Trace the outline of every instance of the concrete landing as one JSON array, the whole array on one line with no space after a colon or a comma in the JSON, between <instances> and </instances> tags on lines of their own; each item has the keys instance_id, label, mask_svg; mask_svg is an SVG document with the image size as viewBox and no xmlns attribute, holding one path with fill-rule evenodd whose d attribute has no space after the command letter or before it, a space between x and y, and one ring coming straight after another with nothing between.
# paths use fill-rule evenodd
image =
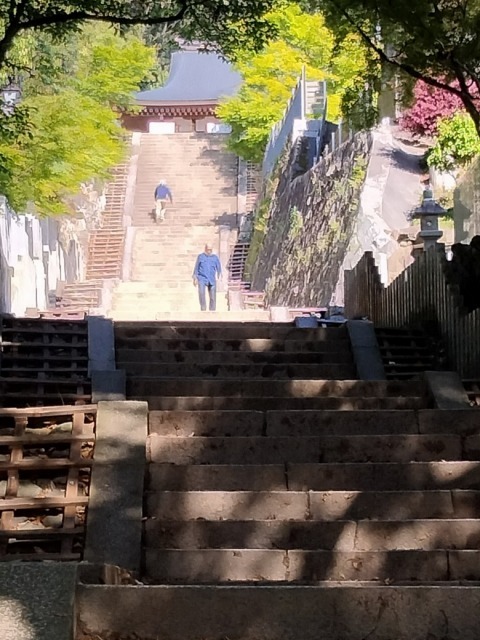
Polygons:
<instances>
[{"instance_id":1,"label":"concrete landing","mask_svg":"<svg viewBox=\"0 0 480 640\"><path fill-rule=\"evenodd\" d=\"M0 564L0 640L72 640L74 631L74 608L77 566L73 564L47 563L29 563L11 562Z\"/></svg>"},{"instance_id":2,"label":"concrete landing","mask_svg":"<svg viewBox=\"0 0 480 640\"><path fill-rule=\"evenodd\" d=\"M270 586L135 586L117 587L89 585L80 587L78 597L78 612L81 623L92 632L100 634L104 630L125 635L133 633L140 638L167 638L171 640L222 640L226 638L248 640L316 640L320 637L330 640L357 640L367 638L374 640L477 640L480 623L480 591L479 587L447 586L392 586L357 583L353 586Z\"/></svg>"}]
</instances>

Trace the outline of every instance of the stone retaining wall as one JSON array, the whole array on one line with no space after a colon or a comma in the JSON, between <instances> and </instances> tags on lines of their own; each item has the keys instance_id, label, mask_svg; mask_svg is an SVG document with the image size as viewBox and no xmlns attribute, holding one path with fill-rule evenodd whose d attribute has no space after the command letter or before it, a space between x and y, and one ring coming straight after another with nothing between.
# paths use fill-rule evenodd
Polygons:
<instances>
[{"instance_id":1,"label":"stone retaining wall","mask_svg":"<svg viewBox=\"0 0 480 640\"><path fill-rule=\"evenodd\" d=\"M265 233L251 272L252 288L256 290L265 290L267 304L275 306L325 306L329 304L339 278L340 269L353 233L359 205L360 194L365 178L371 145L371 136L367 133L359 133L335 151L325 157L309 171L292 179L298 163L294 149L280 161L270 180L270 196L266 196L260 201L259 208L263 210Z\"/></svg>"}]
</instances>

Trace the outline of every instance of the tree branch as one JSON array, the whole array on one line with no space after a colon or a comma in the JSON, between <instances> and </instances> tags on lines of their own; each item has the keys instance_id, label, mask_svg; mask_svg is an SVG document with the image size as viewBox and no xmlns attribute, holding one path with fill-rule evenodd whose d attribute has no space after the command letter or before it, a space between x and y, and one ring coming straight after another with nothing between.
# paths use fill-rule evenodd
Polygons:
<instances>
[{"instance_id":1,"label":"tree branch","mask_svg":"<svg viewBox=\"0 0 480 640\"><path fill-rule=\"evenodd\" d=\"M169 16L157 17L146 16L128 17L118 15L100 14L80 10L69 13L64 12L60 12L19 22L18 27L18 31L44 27L59 24L65 24L69 22L89 21L97 21L123 25L135 25L139 24L146 25L165 24L175 22L184 18L190 6L188 0L180 0L180 8L177 13Z\"/></svg>"},{"instance_id":2,"label":"tree branch","mask_svg":"<svg viewBox=\"0 0 480 640\"><path fill-rule=\"evenodd\" d=\"M358 33L370 48L372 48L382 61L394 66L415 78L423 81L431 86L448 91L456 95L463 100L464 93L459 89L421 72L410 65L394 58L390 58L381 47L378 46L366 32L350 15L347 10L339 7L339 9L347 20Z\"/></svg>"}]
</instances>

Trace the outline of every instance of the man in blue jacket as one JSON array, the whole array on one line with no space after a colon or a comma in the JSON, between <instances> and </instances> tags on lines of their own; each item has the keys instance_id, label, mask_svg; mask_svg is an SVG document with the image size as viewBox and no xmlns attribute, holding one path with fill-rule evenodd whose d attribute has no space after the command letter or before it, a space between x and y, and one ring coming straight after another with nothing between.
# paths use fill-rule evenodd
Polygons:
<instances>
[{"instance_id":1,"label":"man in blue jacket","mask_svg":"<svg viewBox=\"0 0 480 640\"><path fill-rule=\"evenodd\" d=\"M171 192L164 180L160 180L160 181L154 192L155 204L155 222L163 221L165 217L166 205L167 201L173 202L173 200Z\"/></svg>"},{"instance_id":2,"label":"man in blue jacket","mask_svg":"<svg viewBox=\"0 0 480 640\"><path fill-rule=\"evenodd\" d=\"M221 265L218 257L213 252L212 246L206 243L204 252L198 255L193 273L193 284L198 287L200 305L201 311L206 311L206 289L208 289L209 297L209 311L216 311L216 289L217 279L222 278Z\"/></svg>"}]
</instances>

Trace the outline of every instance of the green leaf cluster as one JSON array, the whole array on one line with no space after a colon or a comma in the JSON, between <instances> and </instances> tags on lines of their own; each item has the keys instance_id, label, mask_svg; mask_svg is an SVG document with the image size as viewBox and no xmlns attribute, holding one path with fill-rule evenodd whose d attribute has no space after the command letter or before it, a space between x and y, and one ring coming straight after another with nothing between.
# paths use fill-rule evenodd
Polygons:
<instances>
[{"instance_id":1,"label":"green leaf cluster","mask_svg":"<svg viewBox=\"0 0 480 640\"><path fill-rule=\"evenodd\" d=\"M475 125L471 117L466 112L458 112L452 116L441 120L438 127L438 133L435 144L428 154L427 159L428 165L442 171L447 171L466 165L472 161L474 157L480 153L480 139L477 133Z\"/></svg>"},{"instance_id":2,"label":"green leaf cluster","mask_svg":"<svg viewBox=\"0 0 480 640\"><path fill-rule=\"evenodd\" d=\"M90 26L59 44L43 33L31 51L32 76L25 82L25 98L10 117L0 113L0 192L6 195L14 209L23 210L30 202L41 216L68 213L66 202L67 196L77 193L81 183L94 178L107 178L110 169L125 157L125 145L123 132L118 119L119 110L132 106L133 94L149 75L156 62L155 49L146 46L136 34L118 35L106 26Z\"/></svg>"},{"instance_id":3,"label":"green leaf cluster","mask_svg":"<svg viewBox=\"0 0 480 640\"><path fill-rule=\"evenodd\" d=\"M228 55L239 46L260 49L272 34L272 24L265 18L265 14L277 5L280 0L203 0L199 2L193 0L0 0L0 68L4 63L12 45L21 34L43 31L57 38L65 37L80 30L86 21L108 24L114 24L123 32L134 25L153 26L174 26L176 33L189 40L196 40L210 44Z\"/></svg>"},{"instance_id":4,"label":"green leaf cluster","mask_svg":"<svg viewBox=\"0 0 480 640\"><path fill-rule=\"evenodd\" d=\"M272 125L280 119L301 72L305 68L307 80L327 82L328 104L327 117L335 122L342 116L342 99L353 90L358 95L363 84L368 61L367 50L357 35L349 34L340 45L336 46L334 35L326 26L324 17L320 13L311 14L303 12L297 4L289 3L270 13L268 17L277 33L276 37L258 53L239 48L235 54L235 65L245 81L237 95L223 101L218 110L218 116L232 127L230 147L243 158L256 162L261 160Z\"/></svg>"},{"instance_id":5,"label":"green leaf cluster","mask_svg":"<svg viewBox=\"0 0 480 640\"><path fill-rule=\"evenodd\" d=\"M460 98L480 134L480 105L479 101L480 81L480 0L450 0L446 1L412 0L302 0L302 4L311 9L323 11L338 40L342 39L345 33L354 30L362 37L376 57L402 76L407 75L435 87L444 89Z\"/></svg>"}]
</instances>

